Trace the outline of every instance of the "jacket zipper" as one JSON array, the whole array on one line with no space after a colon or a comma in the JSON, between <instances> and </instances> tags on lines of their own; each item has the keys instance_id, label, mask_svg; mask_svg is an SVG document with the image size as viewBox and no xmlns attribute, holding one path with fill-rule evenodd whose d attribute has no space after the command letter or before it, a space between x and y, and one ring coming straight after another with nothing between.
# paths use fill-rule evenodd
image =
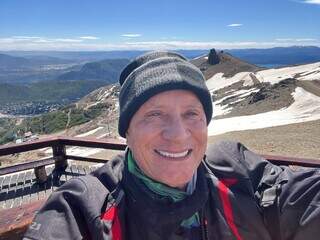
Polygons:
<instances>
[{"instance_id":1,"label":"jacket zipper","mask_svg":"<svg viewBox=\"0 0 320 240\"><path fill-rule=\"evenodd\" d=\"M200 214L200 218L201 232L201 236L202 234L201 239L204 240L209 240L208 235L207 223L207 219L205 217L205 213L203 209L201 209Z\"/></svg>"}]
</instances>

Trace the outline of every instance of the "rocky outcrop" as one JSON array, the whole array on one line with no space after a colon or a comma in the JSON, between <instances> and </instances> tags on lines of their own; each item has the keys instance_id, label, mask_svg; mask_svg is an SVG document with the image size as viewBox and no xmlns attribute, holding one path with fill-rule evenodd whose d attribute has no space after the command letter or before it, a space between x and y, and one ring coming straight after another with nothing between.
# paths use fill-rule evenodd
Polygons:
<instances>
[{"instance_id":1,"label":"rocky outcrop","mask_svg":"<svg viewBox=\"0 0 320 240\"><path fill-rule=\"evenodd\" d=\"M259 91L251 94L249 96L249 100L248 104L253 104L258 102L262 100L270 99L272 99L268 101L272 101L274 100L279 102L275 105L281 105L280 101L287 102L291 99L293 100L291 95L292 93L295 89L297 85L297 80L293 78L289 78L284 80L283 80L273 85L266 83L265 82L263 86L261 86ZM279 100L282 96L283 99ZM292 103L292 101L289 102ZM288 97L283 97L286 96Z\"/></svg>"},{"instance_id":2,"label":"rocky outcrop","mask_svg":"<svg viewBox=\"0 0 320 240\"><path fill-rule=\"evenodd\" d=\"M210 53L206 56L195 58L190 61L201 70L207 80L218 73L223 73L223 76L227 78L231 77L240 72L254 72L264 69L249 63L243 61L225 52L221 51L216 51L215 49L211 49Z\"/></svg>"},{"instance_id":3,"label":"rocky outcrop","mask_svg":"<svg viewBox=\"0 0 320 240\"><path fill-rule=\"evenodd\" d=\"M215 50L216 49L211 49L208 56L208 62L210 65L214 65L219 63L220 61L219 57Z\"/></svg>"}]
</instances>

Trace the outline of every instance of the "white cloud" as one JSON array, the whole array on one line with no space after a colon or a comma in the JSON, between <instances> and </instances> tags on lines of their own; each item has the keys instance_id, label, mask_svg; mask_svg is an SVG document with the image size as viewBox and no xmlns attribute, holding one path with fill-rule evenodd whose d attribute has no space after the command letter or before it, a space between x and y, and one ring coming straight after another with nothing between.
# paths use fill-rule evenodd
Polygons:
<instances>
[{"instance_id":1,"label":"white cloud","mask_svg":"<svg viewBox=\"0 0 320 240\"><path fill-rule=\"evenodd\" d=\"M275 41L284 42L315 42L318 40L314 38L278 38L274 40L277 40Z\"/></svg>"},{"instance_id":2,"label":"white cloud","mask_svg":"<svg viewBox=\"0 0 320 240\"><path fill-rule=\"evenodd\" d=\"M23 42L23 44L28 43L46 43L61 42L72 43L72 42L76 43L79 42L83 42L83 40L81 39L63 38L50 38L40 37L22 36L14 36L12 37L4 38L0 38L0 42L4 43L8 43L8 44L12 43L16 43Z\"/></svg>"},{"instance_id":3,"label":"white cloud","mask_svg":"<svg viewBox=\"0 0 320 240\"><path fill-rule=\"evenodd\" d=\"M290 38L278 38L274 40L281 42L285 42L294 41L294 39Z\"/></svg>"},{"instance_id":4,"label":"white cloud","mask_svg":"<svg viewBox=\"0 0 320 240\"><path fill-rule=\"evenodd\" d=\"M212 48L223 49L260 48L283 47L295 45L310 45L310 43L315 46L320 46L320 41L317 40L310 42L311 39L305 38L293 39L289 38L285 39L277 39L273 41L258 42L256 41L236 41L232 42L220 41L210 41L206 42L196 41L183 41L171 40L149 41L131 41L114 43L85 41L85 39L73 38L56 38L32 37L28 39L25 38L10 37L6 38L0 38L0 50L71 50L78 51L84 50L88 51L103 50L148 50L165 49L169 50L182 49L208 49Z\"/></svg>"},{"instance_id":5,"label":"white cloud","mask_svg":"<svg viewBox=\"0 0 320 240\"><path fill-rule=\"evenodd\" d=\"M131 34L123 34L120 36L124 37L133 38L140 37L143 35L139 34L133 34L129 33Z\"/></svg>"},{"instance_id":6,"label":"white cloud","mask_svg":"<svg viewBox=\"0 0 320 240\"><path fill-rule=\"evenodd\" d=\"M313 4L320 5L320 0L305 0L304 3L311 4Z\"/></svg>"},{"instance_id":7,"label":"white cloud","mask_svg":"<svg viewBox=\"0 0 320 240\"><path fill-rule=\"evenodd\" d=\"M80 39L74 39L62 38L59 38L55 39L48 39L51 40L53 42L76 42L74 43L78 42L82 42L84 40Z\"/></svg>"},{"instance_id":8,"label":"white cloud","mask_svg":"<svg viewBox=\"0 0 320 240\"><path fill-rule=\"evenodd\" d=\"M186 41L149 41L147 42L127 42L126 44L132 47L132 48L143 49L147 50L150 49L205 49L216 48L220 49L235 48L246 48L257 47L255 48L271 47L276 43L272 42L256 42L252 41L244 42L221 42L216 41L208 42Z\"/></svg>"},{"instance_id":9,"label":"white cloud","mask_svg":"<svg viewBox=\"0 0 320 240\"><path fill-rule=\"evenodd\" d=\"M38 38L40 39L36 39L31 42L35 43L49 43L54 41L48 39Z\"/></svg>"},{"instance_id":10,"label":"white cloud","mask_svg":"<svg viewBox=\"0 0 320 240\"><path fill-rule=\"evenodd\" d=\"M235 23L227 25L229 27L239 27L243 25L244 24L238 23Z\"/></svg>"},{"instance_id":11,"label":"white cloud","mask_svg":"<svg viewBox=\"0 0 320 240\"><path fill-rule=\"evenodd\" d=\"M311 38L302 38L300 39L296 39L297 42L310 42L317 41L317 39Z\"/></svg>"},{"instance_id":12,"label":"white cloud","mask_svg":"<svg viewBox=\"0 0 320 240\"><path fill-rule=\"evenodd\" d=\"M42 37L32 36L14 36L11 38L25 40L35 39L39 39Z\"/></svg>"},{"instance_id":13,"label":"white cloud","mask_svg":"<svg viewBox=\"0 0 320 240\"><path fill-rule=\"evenodd\" d=\"M100 38L93 36L82 36L78 38L81 38L79 39L92 40L96 40Z\"/></svg>"}]
</instances>

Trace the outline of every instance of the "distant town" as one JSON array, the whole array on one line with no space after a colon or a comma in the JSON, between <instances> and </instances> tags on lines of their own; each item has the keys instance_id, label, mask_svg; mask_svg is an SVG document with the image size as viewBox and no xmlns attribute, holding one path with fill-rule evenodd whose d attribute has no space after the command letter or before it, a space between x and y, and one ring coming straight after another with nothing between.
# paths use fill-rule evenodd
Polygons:
<instances>
[{"instance_id":1,"label":"distant town","mask_svg":"<svg viewBox=\"0 0 320 240\"><path fill-rule=\"evenodd\" d=\"M29 102L13 103L8 103L1 105L0 106L0 113L1 113L5 115L15 115L13 116L29 115L31 116L49 112L54 111L66 105L68 103L65 101L58 102L38 101L27 101Z\"/></svg>"}]
</instances>

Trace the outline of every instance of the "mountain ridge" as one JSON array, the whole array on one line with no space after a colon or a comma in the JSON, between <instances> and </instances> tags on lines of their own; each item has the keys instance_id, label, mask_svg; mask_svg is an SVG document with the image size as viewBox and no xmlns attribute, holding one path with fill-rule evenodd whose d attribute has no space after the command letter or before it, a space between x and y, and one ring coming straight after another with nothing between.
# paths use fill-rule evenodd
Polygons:
<instances>
[{"instance_id":1,"label":"mountain ridge","mask_svg":"<svg viewBox=\"0 0 320 240\"><path fill-rule=\"evenodd\" d=\"M320 62L309 64L272 69L261 68L240 59L224 52L218 55L222 58L215 64L207 64L208 53L192 60L194 64L199 66L206 76L206 83L213 98L214 117L208 127L209 142L225 139L239 140L251 149L259 153L270 154L277 154L291 156L320 158L320 124ZM40 138L58 134L76 137L90 136L98 139L109 138L119 138L117 131L117 123L119 111L118 96L120 88L117 84L107 85L93 91L78 101L53 112L24 120L16 120L12 119L2 120L10 131L5 132L0 128L0 142L14 140L14 129L31 130L35 133L40 133ZM94 157L105 157L108 153L96 151L92 153L85 153L80 149L72 149ZM245 68L238 67L230 68L231 64L239 64Z\"/></svg>"},{"instance_id":2,"label":"mountain ridge","mask_svg":"<svg viewBox=\"0 0 320 240\"><path fill-rule=\"evenodd\" d=\"M57 77L57 80L76 80L80 79L87 80L98 80L103 81L107 83L116 83L120 75L121 70L129 63L129 59L105 59L105 60L93 62L90 62L83 65L80 70L67 72Z\"/></svg>"},{"instance_id":3,"label":"mountain ridge","mask_svg":"<svg viewBox=\"0 0 320 240\"><path fill-rule=\"evenodd\" d=\"M246 61L257 64L270 64L293 65L297 65L311 63L320 61L320 48L315 46L294 46L290 47L278 47L266 49L230 49L224 50L239 58Z\"/></svg>"}]
</instances>

